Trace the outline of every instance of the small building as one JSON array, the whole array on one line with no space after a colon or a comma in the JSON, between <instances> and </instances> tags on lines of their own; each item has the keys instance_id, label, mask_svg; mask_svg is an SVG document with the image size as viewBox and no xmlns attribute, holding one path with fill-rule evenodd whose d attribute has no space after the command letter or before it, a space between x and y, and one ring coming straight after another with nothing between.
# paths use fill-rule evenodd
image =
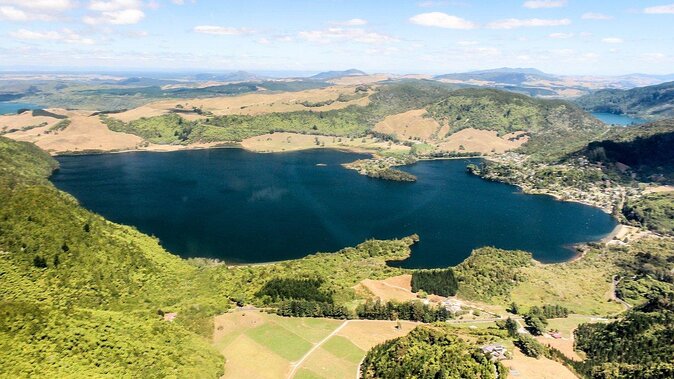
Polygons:
<instances>
[{"instance_id":1,"label":"small building","mask_svg":"<svg viewBox=\"0 0 674 379\"><path fill-rule=\"evenodd\" d=\"M482 347L483 353L488 356L493 360L502 360L507 359L507 349L503 345L497 344L491 344Z\"/></svg>"},{"instance_id":2,"label":"small building","mask_svg":"<svg viewBox=\"0 0 674 379\"><path fill-rule=\"evenodd\" d=\"M550 333L550 336L555 339L561 339L562 337L562 335L558 332L554 332Z\"/></svg>"},{"instance_id":3,"label":"small building","mask_svg":"<svg viewBox=\"0 0 674 379\"><path fill-rule=\"evenodd\" d=\"M443 301L442 305L446 308L445 309L451 313L456 313L460 312L462 308L461 306L461 302L457 300L453 299L448 299L444 301Z\"/></svg>"},{"instance_id":4,"label":"small building","mask_svg":"<svg viewBox=\"0 0 674 379\"><path fill-rule=\"evenodd\" d=\"M165 313L163 317L164 320L167 321L171 322L174 321L174 320L177 315L177 313L173 312L169 313Z\"/></svg>"}]
</instances>

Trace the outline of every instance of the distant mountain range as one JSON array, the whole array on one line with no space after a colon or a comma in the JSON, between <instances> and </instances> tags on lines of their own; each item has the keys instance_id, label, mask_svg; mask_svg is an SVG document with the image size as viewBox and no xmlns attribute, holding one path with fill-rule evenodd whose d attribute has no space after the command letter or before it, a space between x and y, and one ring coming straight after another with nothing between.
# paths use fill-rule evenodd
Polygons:
<instances>
[{"instance_id":1,"label":"distant mountain range","mask_svg":"<svg viewBox=\"0 0 674 379\"><path fill-rule=\"evenodd\" d=\"M231 82L254 81L269 79L267 77L245 71L236 71L234 72L220 74L202 73L194 75L194 79L198 81L208 81Z\"/></svg>"},{"instance_id":2,"label":"distant mountain range","mask_svg":"<svg viewBox=\"0 0 674 379\"><path fill-rule=\"evenodd\" d=\"M364 76L368 74L360 70L354 69L349 69L342 71L328 71L319 73L310 77L311 79L318 80L328 80L333 79L350 76Z\"/></svg>"},{"instance_id":3,"label":"distant mountain range","mask_svg":"<svg viewBox=\"0 0 674 379\"><path fill-rule=\"evenodd\" d=\"M674 82L667 82L661 84L635 88L627 90L613 89L603 89L581 97L576 100L577 104L588 111L595 112L602 112L618 114L626 114L646 118L663 118L674 117Z\"/></svg>"}]
</instances>

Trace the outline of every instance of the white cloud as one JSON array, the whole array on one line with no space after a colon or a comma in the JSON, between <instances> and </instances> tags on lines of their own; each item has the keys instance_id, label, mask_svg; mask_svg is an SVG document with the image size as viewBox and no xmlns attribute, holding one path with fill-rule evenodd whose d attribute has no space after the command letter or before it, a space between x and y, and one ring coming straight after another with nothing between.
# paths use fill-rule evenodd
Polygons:
<instances>
[{"instance_id":1,"label":"white cloud","mask_svg":"<svg viewBox=\"0 0 674 379\"><path fill-rule=\"evenodd\" d=\"M263 45L267 45L271 44L271 41L267 38L261 37L263 38L259 38L256 42Z\"/></svg>"},{"instance_id":2,"label":"white cloud","mask_svg":"<svg viewBox=\"0 0 674 379\"><path fill-rule=\"evenodd\" d=\"M457 42L458 45L463 46L472 46L480 44L478 43L480 42L476 41L464 40L466 41L461 41Z\"/></svg>"},{"instance_id":3,"label":"white cloud","mask_svg":"<svg viewBox=\"0 0 674 379\"><path fill-rule=\"evenodd\" d=\"M591 20L609 20L614 18L612 16L600 13L592 12L586 12L588 13L584 13L581 17L582 19Z\"/></svg>"},{"instance_id":4,"label":"white cloud","mask_svg":"<svg viewBox=\"0 0 674 379\"><path fill-rule=\"evenodd\" d=\"M141 2L137 0L114 0L106 1L96 0L92 0L89 4L88 8L94 11L104 12L109 11L116 11L126 9L137 9L141 7Z\"/></svg>"},{"instance_id":5,"label":"white cloud","mask_svg":"<svg viewBox=\"0 0 674 379\"><path fill-rule=\"evenodd\" d=\"M424 13L413 16L409 20L413 23L419 25L452 29L461 29L465 30L470 29L474 29L478 26L474 23L456 16L451 15L441 12L432 12L428 13Z\"/></svg>"},{"instance_id":6,"label":"white cloud","mask_svg":"<svg viewBox=\"0 0 674 379\"><path fill-rule=\"evenodd\" d=\"M336 28L329 28L324 30L304 31L298 33L299 37L309 42L324 44L342 41L351 41L361 43L370 44L394 42L398 40L393 37L375 32L371 32L358 28Z\"/></svg>"},{"instance_id":7,"label":"white cloud","mask_svg":"<svg viewBox=\"0 0 674 379\"><path fill-rule=\"evenodd\" d=\"M643 10L644 13L649 14L674 14L674 3L672 4L658 6L648 7Z\"/></svg>"},{"instance_id":8,"label":"white cloud","mask_svg":"<svg viewBox=\"0 0 674 379\"><path fill-rule=\"evenodd\" d=\"M68 29L64 29L60 31L46 31L42 32L38 31L33 31L25 29L18 29L20 30L8 33L14 38L22 40L49 41L61 41L66 43L75 44L91 45L95 43L93 39L84 37Z\"/></svg>"},{"instance_id":9,"label":"white cloud","mask_svg":"<svg viewBox=\"0 0 674 379\"><path fill-rule=\"evenodd\" d=\"M523 2L523 7L531 9L547 8L551 8L564 7L568 1L565 0L532 0Z\"/></svg>"},{"instance_id":10,"label":"white cloud","mask_svg":"<svg viewBox=\"0 0 674 379\"><path fill-rule=\"evenodd\" d=\"M107 24L118 25L135 24L141 21L145 16L144 12L139 9L125 9L117 11L102 12L97 16L84 16L83 21L87 24L92 25Z\"/></svg>"},{"instance_id":11,"label":"white cloud","mask_svg":"<svg viewBox=\"0 0 674 379\"><path fill-rule=\"evenodd\" d=\"M349 26L362 26L368 24L368 21L364 19L358 18L354 18L349 20L341 22L337 22L333 23L334 25Z\"/></svg>"},{"instance_id":12,"label":"white cloud","mask_svg":"<svg viewBox=\"0 0 674 379\"><path fill-rule=\"evenodd\" d=\"M0 4L9 5L14 5L24 9L28 9L38 11L61 11L69 9L74 7L75 3L70 0L4 0L0 0Z\"/></svg>"},{"instance_id":13,"label":"white cloud","mask_svg":"<svg viewBox=\"0 0 674 379\"><path fill-rule=\"evenodd\" d=\"M12 21L16 22L35 21L49 21L54 19L54 17L47 14L36 12L23 10L13 6L0 6L0 20Z\"/></svg>"},{"instance_id":14,"label":"white cloud","mask_svg":"<svg viewBox=\"0 0 674 379\"><path fill-rule=\"evenodd\" d=\"M552 33L548 35L549 38L560 39L566 39L571 38L575 35L572 33Z\"/></svg>"},{"instance_id":15,"label":"white cloud","mask_svg":"<svg viewBox=\"0 0 674 379\"><path fill-rule=\"evenodd\" d=\"M193 27L193 31L198 33L214 35L225 35L229 36L238 35L248 34L252 33L252 30L245 28L239 28L229 27L210 25L201 25Z\"/></svg>"},{"instance_id":16,"label":"white cloud","mask_svg":"<svg viewBox=\"0 0 674 379\"><path fill-rule=\"evenodd\" d=\"M144 19L145 13L140 9L143 5L141 1L137 0L112 0L108 1L96 0L91 0L88 7L92 11L97 12L96 14L83 17L84 22L90 25L96 25L105 24L120 25L135 24Z\"/></svg>"},{"instance_id":17,"label":"white cloud","mask_svg":"<svg viewBox=\"0 0 674 379\"><path fill-rule=\"evenodd\" d=\"M563 26L571 24L571 20L567 19L540 19L536 18L528 19L521 19L512 18L508 19L500 20L491 23L487 25L488 28L495 29L510 29L522 27L535 27L558 26Z\"/></svg>"},{"instance_id":18,"label":"white cloud","mask_svg":"<svg viewBox=\"0 0 674 379\"><path fill-rule=\"evenodd\" d=\"M624 42L623 39L616 37L606 37L608 38L604 38L601 40L603 43L614 44L619 44Z\"/></svg>"},{"instance_id":19,"label":"white cloud","mask_svg":"<svg viewBox=\"0 0 674 379\"><path fill-rule=\"evenodd\" d=\"M13 21L27 21L30 19L27 13L17 8L9 6L2 6L0 9L0 19L4 20Z\"/></svg>"}]
</instances>

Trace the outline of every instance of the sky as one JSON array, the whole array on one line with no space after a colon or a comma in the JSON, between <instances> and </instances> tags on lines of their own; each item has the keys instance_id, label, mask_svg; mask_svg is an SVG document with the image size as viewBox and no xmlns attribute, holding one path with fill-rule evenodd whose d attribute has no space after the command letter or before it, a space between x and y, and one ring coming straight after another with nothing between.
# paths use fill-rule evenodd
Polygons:
<instances>
[{"instance_id":1,"label":"sky","mask_svg":"<svg viewBox=\"0 0 674 379\"><path fill-rule=\"evenodd\" d=\"M502 67L534 67L550 73L573 75L616 75L632 73L674 74L674 0L497 0L314 0L310 1L218 0L0 0L0 70L92 70L205 71L319 71L355 68L370 72L439 74Z\"/></svg>"}]
</instances>

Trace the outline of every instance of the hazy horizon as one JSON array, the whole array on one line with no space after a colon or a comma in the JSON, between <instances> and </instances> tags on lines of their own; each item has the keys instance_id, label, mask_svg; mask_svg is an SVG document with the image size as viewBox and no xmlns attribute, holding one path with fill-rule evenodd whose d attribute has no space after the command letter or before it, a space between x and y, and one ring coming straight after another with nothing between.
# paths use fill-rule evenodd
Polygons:
<instances>
[{"instance_id":1,"label":"hazy horizon","mask_svg":"<svg viewBox=\"0 0 674 379\"><path fill-rule=\"evenodd\" d=\"M558 75L623 75L638 73L654 75L671 74L674 61L674 4L667 0L646 2L623 0L613 2L560 0L517 0L480 2L467 0L397 1L385 5L374 1L332 0L281 2L257 0L224 2L208 0L49 0L33 1L0 0L0 32L5 38L0 54L1 71L145 71L166 72L189 71L314 72L355 68L368 72L440 74L504 67L532 67Z\"/></svg>"}]
</instances>

